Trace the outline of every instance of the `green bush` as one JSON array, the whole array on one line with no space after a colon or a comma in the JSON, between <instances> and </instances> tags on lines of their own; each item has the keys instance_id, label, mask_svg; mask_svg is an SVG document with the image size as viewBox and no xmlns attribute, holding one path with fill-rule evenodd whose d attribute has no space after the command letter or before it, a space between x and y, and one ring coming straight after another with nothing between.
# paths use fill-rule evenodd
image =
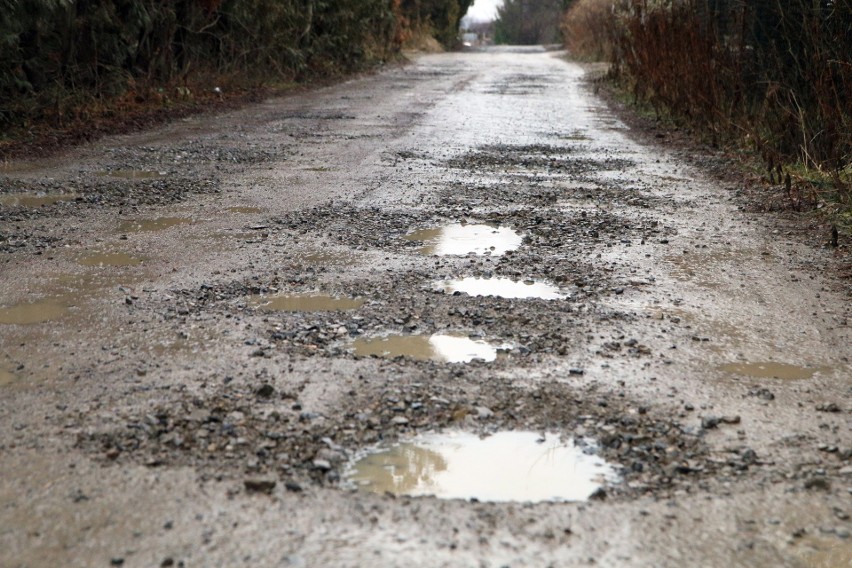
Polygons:
<instances>
[{"instance_id":1,"label":"green bush","mask_svg":"<svg viewBox=\"0 0 852 568\"><path fill-rule=\"evenodd\" d=\"M61 112L62 103L80 98L107 98L125 93L128 89L190 81L194 76L229 75L250 79L274 77L287 81L313 75L346 72L389 56L398 49L399 6L394 0L0 0L0 124L14 125Z\"/></svg>"}]
</instances>

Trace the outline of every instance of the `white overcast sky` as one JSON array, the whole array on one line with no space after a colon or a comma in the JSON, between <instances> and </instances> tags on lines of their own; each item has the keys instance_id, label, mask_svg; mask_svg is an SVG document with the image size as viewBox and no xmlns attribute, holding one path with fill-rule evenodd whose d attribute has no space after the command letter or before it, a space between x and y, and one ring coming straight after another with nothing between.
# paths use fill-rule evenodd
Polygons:
<instances>
[{"instance_id":1,"label":"white overcast sky","mask_svg":"<svg viewBox=\"0 0 852 568\"><path fill-rule=\"evenodd\" d=\"M494 20L496 17L496 11L498 6L502 5L503 0L475 0L472 6L468 9L467 16L475 20L482 21Z\"/></svg>"}]
</instances>

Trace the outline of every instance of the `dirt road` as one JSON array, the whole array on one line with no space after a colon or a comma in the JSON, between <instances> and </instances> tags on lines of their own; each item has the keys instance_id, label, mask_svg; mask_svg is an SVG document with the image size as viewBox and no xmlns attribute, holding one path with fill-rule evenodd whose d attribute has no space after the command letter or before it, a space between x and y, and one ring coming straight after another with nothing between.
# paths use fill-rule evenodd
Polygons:
<instances>
[{"instance_id":1,"label":"dirt road","mask_svg":"<svg viewBox=\"0 0 852 568\"><path fill-rule=\"evenodd\" d=\"M805 244L772 215L750 213L737 186L720 184L664 144L633 132L588 89L581 70L555 52L508 50L422 56L411 65L218 116L190 118L150 133L112 138L44 162L4 164L0 185L0 566L665 566L846 567L852 565L852 446L850 406L852 340L849 287L824 272L831 252ZM553 479L535 477L543 463L568 466ZM500 486L516 465L520 481ZM457 499L404 494L437 493Z\"/></svg>"}]
</instances>

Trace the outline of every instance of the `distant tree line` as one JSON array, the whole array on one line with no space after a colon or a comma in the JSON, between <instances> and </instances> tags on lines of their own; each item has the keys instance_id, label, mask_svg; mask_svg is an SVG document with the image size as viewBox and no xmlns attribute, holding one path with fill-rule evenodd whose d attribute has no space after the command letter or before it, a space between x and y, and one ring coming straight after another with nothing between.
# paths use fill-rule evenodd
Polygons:
<instances>
[{"instance_id":1,"label":"distant tree line","mask_svg":"<svg viewBox=\"0 0 852 568\"><path fill-rule=\"evenodd\" d=\"M553 44L561 42L560 22L563 14L572 0L506 0L498 9L494 32L495 43L521 45Z\"/></svg>"},{"instance_id":2,"label":"distant tree line","mask_svg":"<svg viewBox=\"0 0 852 568\"><path fill-rule=\"evenodd\" d=\"M472 0L0 0L0 126L21 125L32 119L60 118L82 100L105 99L130 93L142 98L167 86L186 84L183 93L190 93L188 85L207 76L246 82L272 77L286 81L350 71L392 56L398 51L412 22L428 22L437 37L448 45L454 42L459 20Z\"/></svg>"},{"instance_id":3,"label":"distant tree line","mask_svg":"<svg viewBox=\"0 0 852 568\"><path fill-rule=\"evenodd\" d=\"M454 45L458 38L459 23L474 0L402 0L401 6L406 22L406 29L421 30L425 29L430 32L444 45L449 47Z\"/></svg>"}]
</instances>

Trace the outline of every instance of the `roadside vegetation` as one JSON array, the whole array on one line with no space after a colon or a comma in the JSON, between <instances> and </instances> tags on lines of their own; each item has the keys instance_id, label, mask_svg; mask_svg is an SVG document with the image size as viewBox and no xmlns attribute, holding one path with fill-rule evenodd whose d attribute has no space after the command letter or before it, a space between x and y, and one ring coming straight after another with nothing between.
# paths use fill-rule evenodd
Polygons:
<instances>
[{"instance_id":1,"label":"roadside vegetation","mask_svg":"<svg viewBox=\"0 0 852 568\"><path fill-rule=\"evenodd\" d=\"M247 100L272 90L358 71L395 58L405 43L429 33L448 47L456 41L458 22L472 0L195 0L0 0L0 158L24 151L31 153L55 146L223 104L230 100Z\"/></svg>"},{"instance_id":2,"label":"roadside vegetation","mask_svg":"<svg viewBox=\"0 0 852 568\"><path fill-rule=\"evenodd\" d=\"M792 0L784 3L771 0L678 0L671 2L648 0L576 0L565 13L561 24L567 49L578 58L610 62L610 78L635 103L649 108L659 120L691 127L713 146L725 145L747 150L768 184L782 191L785 206L798 211L822 209L843 233L852 234L852 20L852 3L832 0Z\"/></svg>"}]
</instances>

